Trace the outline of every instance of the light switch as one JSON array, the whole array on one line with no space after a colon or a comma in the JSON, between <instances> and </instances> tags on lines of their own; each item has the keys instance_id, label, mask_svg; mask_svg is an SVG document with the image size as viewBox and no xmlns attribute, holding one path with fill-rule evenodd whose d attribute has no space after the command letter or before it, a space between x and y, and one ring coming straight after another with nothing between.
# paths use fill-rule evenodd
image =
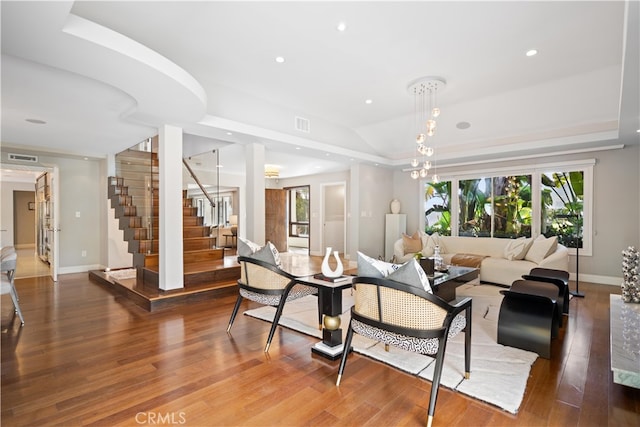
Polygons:
<instances>
[{"instance_id":1,"label":"light switch","mask_svg":"<svg viewBox=\"0 0 640 427\"><path fill-rule=\"evenodd\" d=\"M75 214L76 218L80 218L80 213L81 215L80 211L76 211Z\"/></svg>"}]
</instances>

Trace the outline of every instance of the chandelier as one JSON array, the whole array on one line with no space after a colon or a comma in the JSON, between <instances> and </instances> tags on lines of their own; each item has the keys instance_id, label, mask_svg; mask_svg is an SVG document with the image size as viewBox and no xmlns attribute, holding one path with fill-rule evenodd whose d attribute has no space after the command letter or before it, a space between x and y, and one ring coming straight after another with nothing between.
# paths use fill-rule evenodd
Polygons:
<instances>
[{"instance_id":1,"label":"chandelier","mask_svg":"<svg viewBox=\"0 0 640 427\"><path fill-rule=\"evenodd\" d=\"M279 178L279 167L275 165L267 165L269 164L265 165L265 178L269 179L278 178Z\"/></svg>"},{"instance_id":2,"label":"chandelier","mask_svg":"<svg viewBox=\"0 0 640 427\"><path fill-rule=\"evenodd\" d=\"M446 82L443 78L437 77L424 77L414 81L409 84L408 89L409 93L413 95L414 99L415 154L410 164L413 169L409 175L414 179L423 178L427 178L433 167L432 181L435 183L439 181L436 165L436 146L432 142L431 138L435 135L437 124L436 118L440 116L440 109L437 102L437 93L445 88ZM433 157L433 161L429 160Z\"/></svg>"}]
</instances>

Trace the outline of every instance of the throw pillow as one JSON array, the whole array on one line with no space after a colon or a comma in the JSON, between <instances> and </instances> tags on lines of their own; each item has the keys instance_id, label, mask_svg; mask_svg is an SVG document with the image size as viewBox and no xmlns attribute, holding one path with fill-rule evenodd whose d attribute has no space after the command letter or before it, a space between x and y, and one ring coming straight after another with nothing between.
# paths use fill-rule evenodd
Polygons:
<instances>
[{"instance_id":1,"label":"throw pillow","mask_svg":"<svg viewBox=\"0 0 640 427\"><path fill-rule=\"evenodd\" d=\"M533 242L524 259L538 264L545 258L556 251L557 247L557 235L549 238L545 238L544 235L539 235Z\"/></svg>"},{"instance_id":2,"label":"throw pillow","mask_svg":"<svg viewBox=\"0 0 640 427\"><path fill-rule=\"evenodd\" d=\"M522 237L517 239L510 241L506 246L504 250L504 257L508 260L522 260L526 255L533 241L532 239L527 239Z\"/></svg>"},{"instance_id":3,"label":"throw pillow","mask_svg":"<svg viewBox=\"0 0 640 427\"><path fill-rule=\"evenodd\" d=\"M422 249L422 241L420 235L417 230L412 236L408 236L407 234L403 233L402 235L404 254L414 253L413 254L420 252Z\"/></svg>"},{"instance_id":4,"label":"throw pillow","mask_svg":"<svg viewBox=\"0 0 640 427\"><path fill-rule=\"evenodd\" d=\"M358 276L369 277L376 277L381 278L385 277L400 267L401 265L389 263L372 258L358 251L358 258L357 262L358 272Z\"/></svg>"},{"instance_id":5,"label":"throw pillow","mask_svg":"<svg viewBox=\"0 0 640 427\"><path fill-rule=\"evenodd\" d=\"M430 293L433 293L432 289L426 274L420 265L415 259L411 259L387 276L387 279L391 280L424 290Z\"/></svg>"},{"instance_id":6,"label":"throw pillow","mask_svg":"<svg viewBox=\"0 0 640 427\"><path fill-rule=\"evenodd\" d=\"M237 252L239 256L250 256L260 249L261 249L261 246L247 239L238 236L237 243Z\"/></svg>"},{"instance_id":7,"label":"throw pillow","mask_svg":"<svg viewBox=\"0 0 640 427\"><path fill-rule=\"evenodd\" d=\"M249 256L251 257L260 260L279 267L282 265L280 260L279 253L276 248L271 242L267 242L267 244Z\"/></svg>"},{"instance_id":8,"label":"throw pillow","mask_svg":"<svg viewBox=\"0 0 640 427\"><path fill-rule=\"evenodd\" d=\"M444 245L444 242L440 235L435 231L429 238L425 247L422 252L423 257L429 257L434 255L435 250L435 246L439 246L440 250L440 254L447 253L446 249Z\"/></svg>"}]
</instances>

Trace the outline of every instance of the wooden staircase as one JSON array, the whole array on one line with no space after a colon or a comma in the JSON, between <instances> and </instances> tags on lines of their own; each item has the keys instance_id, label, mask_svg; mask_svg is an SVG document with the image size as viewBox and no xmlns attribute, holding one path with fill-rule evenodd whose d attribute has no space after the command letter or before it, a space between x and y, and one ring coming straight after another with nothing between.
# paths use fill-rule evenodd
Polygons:
<instances>
[{"instance_id":1,"label":"wooden staircase","mask_svg":"<svg viewBox=\"0 0 640 427\"><path fill-rule=\"evenodd\" d=\"M153 153L133 151L125 155L132 157L127 162L127 168L121 170L122 177L108 177L108 196L119 220L119 227L124 233L124 237L128 244L128 250L133 256L133 263L138 272L138 280L145 287L159 289L159 216L157 182L149 182L149 167L157 169L157 155ZM203 217L197 216L197 208L193 206L192 199L188 198L186 189L183 193L183 268L185 288L196 287L201 288L206 285L207 289L234 287L240 276L240 268L237 262L225 261L225 249L216 247L216 237L210 236L209 226L203 224ZM140 176L147 172L146 180Z\"/></svg>"}]
</instances>

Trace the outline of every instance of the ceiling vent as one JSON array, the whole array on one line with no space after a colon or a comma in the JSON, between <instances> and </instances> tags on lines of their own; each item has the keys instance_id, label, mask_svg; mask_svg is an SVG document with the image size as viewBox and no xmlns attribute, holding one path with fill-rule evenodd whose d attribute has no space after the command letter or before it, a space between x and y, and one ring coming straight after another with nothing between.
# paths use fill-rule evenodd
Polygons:
<instances>
[{"instance_id":1,"label":"ceiling vent","mask_svg":"<svg viewBox=\"0 0 640 427\"><path fill-rule=\"evenodd\" d=\"M309 133L310 131L310 121L307 119L300 117L295 117L295 129L302 132Z\"/></svg>"},{"instance_id":2,"label":"ceiling vent","mask_svg":"<svg viewBox=\"0 0 640 427\"><path fill-rule=\"evenodd\" d=\"M8 156L9 160L19 161L24 162L33 163L37 163L38 161L38 157L34 155L19 154L9 153Z\"/></svg>"}]
</instances>

